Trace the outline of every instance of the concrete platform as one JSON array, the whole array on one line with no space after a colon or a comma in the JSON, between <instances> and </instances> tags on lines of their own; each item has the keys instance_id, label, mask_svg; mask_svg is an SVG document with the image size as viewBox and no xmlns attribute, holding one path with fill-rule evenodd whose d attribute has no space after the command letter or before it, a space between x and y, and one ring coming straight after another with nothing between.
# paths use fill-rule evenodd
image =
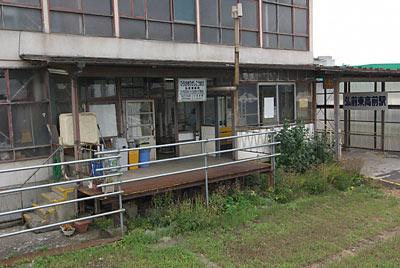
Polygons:
<instances>
[{"instance_id":1,"label":"concrete platform","mask_svg":"<svg viewBox=\"0 0 400 268\"><path fill-rule=\"evenodd\" d=\"M342 153L342 159L351 158L358 158L362 159L363 163L363 167L361 171L362 174L371 177L381 179L400 184L400 153L384 153L377 151L358 149L351 149L348 151Z\"/></svg>"}]
</instances>

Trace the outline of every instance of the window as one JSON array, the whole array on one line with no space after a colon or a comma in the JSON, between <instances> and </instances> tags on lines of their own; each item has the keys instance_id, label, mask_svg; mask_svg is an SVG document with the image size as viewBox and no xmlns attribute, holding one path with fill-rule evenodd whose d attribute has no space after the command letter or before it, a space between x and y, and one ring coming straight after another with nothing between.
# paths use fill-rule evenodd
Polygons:
<instances>
[{"instance_id":1,"label":"window","mask_svg":"<svg viewBox=\"0 0 400 268\"><path fill-rule=\"evenodd\" d=\"M296 102L295 104L296 89L294 84L268 84L260 83L259 86L259 100L260 112L260 122L263 124L274 124L280 122L289 121L293 122L296 118Z\"/></svg>"},{"instance_id":2,"label":"window","mask_svg":"<svg viewBox=\"0 0 400 268\"><path fill-rule=\"evenodd\" d=\"M257 83L241 83L239 87L239 125L242 126L258 124L258 104Z\"/></svg>"},{"instance_id":3,"label":"window","mask_svg":"<svg viewBox=\"0 0 400 268\"><path fill-rule=\"evenodd\" d=\"M230 45L234 45L234 20L232 17L232 6L237 5L237 0L200 0L200 10L201 32L201 39L203 43L208 43ZM240 43L244 46L259 46L258 0L241 0L243 7L243 16L240 22Z\"/></svg>"},{"instance_id":4,"label":"window","mask_svg":"<svg viewBox=\"0 0 400 268\"><path fill-rule=\"evenodd\" d=\"M49 155L50 151L50 137L47 129L49 108L45 75L45 72L34 70L8 70L4 71L0 71L0 118L2 118L0 125L0 161L10 161L45 156Z\"/></svg>"},{"instance_id":5,"label":"window","mask_svg":"<svg viewBox=\"0 0 400 268\"><path fill-rule=\"evenodd\" d=\"M305 50L309 50L309 33L308 29L309 27L308 16L309 12L307 0L281 0L277 1L267 0L263 0L263 47L270 48Z\"/></svg>"},{"instance_id":6,"label":"window","mask_svg":"<svg viewBox=\"0 0 400 268\"><path fill-rule=\"evenodd\" d=\"M160 40L172 40L184 42L195 42L196 38L196 23L195 0L119 0L120 22L120 31L121 37Z\"/></svg>"},{"instance_id":7,"label":"window","mask_svg":"<svg viewBox=\"0 0 400 268\"><path fill-rule=\"evenodd\" d=\"M51 32L75 34L84 34L98 36L113 36L113 16L111 0L50 0L50 18Z\"/></svg>"},{"instance_id":8,"label":"window","mask_svg":"<svg viewBox=\"0 0 400 268\"><path fill-rule=\"evenodd\" d=\"M41 0L0 0L0 28L14 30L19 30L42 31L42 23Z\"/></svg>"}]
</instances>

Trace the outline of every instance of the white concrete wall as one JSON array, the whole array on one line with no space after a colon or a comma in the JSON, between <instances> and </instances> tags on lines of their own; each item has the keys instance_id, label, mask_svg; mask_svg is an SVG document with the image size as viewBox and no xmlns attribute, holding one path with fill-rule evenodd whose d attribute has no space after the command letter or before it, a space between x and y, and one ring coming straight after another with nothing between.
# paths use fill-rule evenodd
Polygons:
<instances>
[{"instance_id":1,"label":"white concrete wall","mask_svg":"<svg viewBox=\"0 0 400 268\"><path fill-rule=\"evenodd\" d=\"M14 38L13 43L13 47L19 47L18 56L30 55L48 57L89 58L112 59L137 60L202 62L229 63L234 63L234 55L232 46L189 43L181 43L177 42L134 39L126 39L111 37L95 37L61 34L50 34L30 32L21 32L19 38ZM311 51L299 51L241 47L240 50L240 62L246 64L313 64L313 56ZM3 58L2 52L0 52L0 58Z\"/></svg>"},{"instance_id":2,"label":"white concrete wall","mask_svg":"<svg viewBox=\"0 0 400 268\"><path fill-rule=\"evenodd\" d=\"M22 184L29 176L33 174L35 170L31 170L6 173L0 174L0 188L12 186L16 186ZM45 159L34 159L36 160L22 161L12 162L0 164L0 170L18 168L28 166L40 165L44 163ZM52 176L52 169L44 168L37 172L35 176L31 178L30 182L37 182L48 181L49 175Z\"/></svg>"}]
</instances>

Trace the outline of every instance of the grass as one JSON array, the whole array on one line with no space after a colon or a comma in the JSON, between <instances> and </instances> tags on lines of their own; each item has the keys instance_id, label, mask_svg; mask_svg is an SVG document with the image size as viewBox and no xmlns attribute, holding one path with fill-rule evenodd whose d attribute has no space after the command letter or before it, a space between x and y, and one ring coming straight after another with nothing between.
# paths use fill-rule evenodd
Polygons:
<instances>
[{"instance_id":1,"label":"grass","mask_svg":"<svg viewBox=\"0 0 400 268\"><path fill-rule=\"evenodd\" d=\"M172 235L171 231L164 229L154 232L147 232L138 229L125 236L123 240L116 243L55 256L47 256L36 259L31 267L182 267L205 267L204 263L197 257L201 254L210 261L222 267L302 267L324 260L349 248L357 247L361 241L371 239L386 230L390 230L399 225L400 219L400 208L396 199L387 197L379 190L375 190L362 185L346 192L333 191L322 195L303 198L287 204L274 203L266 207L246 207L235 212L223 214L218 222L214 220L212 225L173 237L178 243L160 247L156 242L162 237ZM376 267L397 267L393 263L399 262L399 258L396 254L400 246L399 236L394 239L377 246L376 253L368 249L361 252L360 257L348 258L331 267Z\"/></svg>"},{"instance_id":2,"label":"grass","mask_svg":"<svg viewBox=\"0 0 400 268\"><path fill-rule=\"evenodd\" d=\"M347 267L351 268L352 267L399 267L400 259L400 235L398 235L385 242L381 242L377 244L373 247L362 250L360 253L353 257L348 257L337 263L332 264L328 266L332 268Z\"/></svg>"}]
</instances>

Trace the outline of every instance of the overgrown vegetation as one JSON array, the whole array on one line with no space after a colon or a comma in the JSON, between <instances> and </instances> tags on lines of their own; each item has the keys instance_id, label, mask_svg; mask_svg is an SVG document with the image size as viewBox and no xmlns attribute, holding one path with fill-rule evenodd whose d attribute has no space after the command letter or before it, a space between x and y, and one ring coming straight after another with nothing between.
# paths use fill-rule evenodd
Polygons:
<instances>
[{"instance_id":1,"label":"overgrown vegetation","mask_svg":"<svg viewBox=\"0 0 400 268\"><path fill-rule=\"evenodd\" d=\"M295 126L289 126L289 124L285 123L281 131L276 135L276 141L282 142L277 147L277 151L282 154L277 159L277 166L288 172L292 172L303 173L308 170L311 166L315 166L323 163L327 163L333 161L334 155L331 147L326 136L323 133L321 136L315 135L311 135L310 130L301 123Z\"/></svg>"}]
</instances>

